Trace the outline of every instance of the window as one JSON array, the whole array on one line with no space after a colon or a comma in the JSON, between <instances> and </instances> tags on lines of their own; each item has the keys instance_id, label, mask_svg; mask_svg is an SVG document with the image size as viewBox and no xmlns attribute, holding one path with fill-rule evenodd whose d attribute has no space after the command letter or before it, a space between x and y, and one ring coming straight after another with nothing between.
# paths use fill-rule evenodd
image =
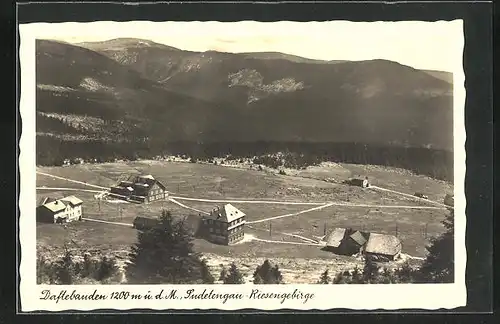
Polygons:
<instances>
[{"instance_id":1,"label":"window","mask_svg":"<svg viewBox=\"0 0 500 324\"><path fill-rule=\"evenodd\" d=\"M211 233L213 233L213 228L210 228L209 231Z\"/></svg>"}]
</instances>

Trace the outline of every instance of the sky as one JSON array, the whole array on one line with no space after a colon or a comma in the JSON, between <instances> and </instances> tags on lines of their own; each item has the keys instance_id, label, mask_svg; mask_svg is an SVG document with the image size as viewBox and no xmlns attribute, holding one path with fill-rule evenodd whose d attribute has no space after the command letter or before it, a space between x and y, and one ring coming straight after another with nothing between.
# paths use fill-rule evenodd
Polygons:
<instances>
[{"instance_id":1,"label":"sky","mask_svg":"<svg viewBox=\"0 0 500 324\"><path fill-rule=\"evenodd\" d=\"M37 38L60 40L72 43L107 40L117 38L141 38L185 50L196 51L212 50L235 53L268 51L285 53L313 59L326 60L352 60L387 59L419 69L439 70L451 72L462 66L463 44L462 20L455 21L421 22L354 22L342 21L320 22L257 22L253 21L233 22L148 22L142 21L132 22L46 23L27 24L36 27Z\"/></svg>"}]
</instances>

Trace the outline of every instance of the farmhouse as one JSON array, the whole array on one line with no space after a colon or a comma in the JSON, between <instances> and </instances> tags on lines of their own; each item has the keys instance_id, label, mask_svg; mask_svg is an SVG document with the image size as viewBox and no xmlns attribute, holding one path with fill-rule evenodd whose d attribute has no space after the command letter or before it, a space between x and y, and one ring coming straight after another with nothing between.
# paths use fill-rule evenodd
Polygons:
<instances>
[{"instance_id":1,"label":"farmhouse","mask_svg":"<svg viewBox=\"0 0 500 324\"><path fill-rule=\"evenodd\" d=\"M45 198L41 201L41 205L37 207L37 222L54 223L61 223L70 222L76 220L81 220L83 212L82 207L83 201L79 199L74 196L69 196L64 198L56 200L49 198Z\"/></svg>"},{"instance_id":2,"label":"farmhouse","mask_svg":"<svg viewBox=\"0 0 500 324\"><path fill-rule=\"evenodd\" d=\"M207 215L202 217L200 224L198 233L208 240L218 244L231 245L243 239L244 235L245 214L230 204L227 204L222 207L216 207Z\"/></svg>"},{"instance_id":3,"label":"farmhouse","mask_svg":"<svg viewBox=\"0 0 500 324\"><path fill-rule=\"evenodd\" d=\"M151 175L141 175L133 177L127 181L121 181L118 185L111 187L110 191L113 196L126 200L141 203L151 202L165 199L168 195L165 186Z\"/></svg>"},{"instance_id":4,"label":"farmhouse","mask_svg":"<svg viewBox=\"0 0 500 324\"><path fill-rule=\"evenodd\" d=\"M383 234L371 233L365 246L364 251L365 257L381 261L392 261L398 258L401 252L402 246L401 242L396 236Z\"/></svg>"},{"instance_id":5,"label":"farmhouse","mask_svg":"<svg viewBox=\"0 0 500 324\"><path fill-rule=\"evenodd\" d=\"M336 254L347 255L352 255L361 252L363 247L367 241L369 234L358 231L348 228L349 229L341 228L336 228L325 237L325 250L330 251Z\"/></svg>"}]
</instances>

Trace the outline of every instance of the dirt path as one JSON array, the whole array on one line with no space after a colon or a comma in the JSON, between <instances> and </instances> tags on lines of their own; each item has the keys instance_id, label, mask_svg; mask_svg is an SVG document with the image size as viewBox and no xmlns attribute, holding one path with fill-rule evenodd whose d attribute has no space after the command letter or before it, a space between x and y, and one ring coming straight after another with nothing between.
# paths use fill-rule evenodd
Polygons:
<instances>
[{"instance_id":1,"label":"dirt path","mask_svg":"<svg viewBox=\"0 0 500 324\"><path fill-rule=\"evenodd\" d=\"M321 244L307 243L296 242L284 241L269 240L257 238L258 237L252 237L249 241L254 240L252 241L257 241L269 243L288 244L292 245L296 245L317 246L322 246Z\"/></svg>"},{"instance_id":2,"label":"dirt path","mask_svg":"<svg viewBox=\"0 0 500 324\"><path fill-rule=\"evenodd\" d=\"M415 196L410 194L404 193L389 189L371 185L368 189L372 189L389 192L399 195L414 199L415 200L433 204L444 207L445 209L447 206L447 205L437 202L431 200L418 197Z\"/></svg>"},{"instance_id":3,"label":"dirt path","mask_svg":"<svg viewBox=\"0 0 500 324\"><path fill-rule=\"evenodd\" d=\"M177 200L182 200L202 202L225 203L245 203L266 204L270 204L293 205L323 205L329 202L301 202L281 201L259 200L232 200L234 199L226 200L207 199L184 197L173 196L171 197Z\"/></svg>"},{"instance_id":4,"label":"dirt path","mask_svg":"<svg viewBox=\"0 0 500 324\"><path fill-rule=\"evenodd\" d=\"M190 207L179 202L172 198L170 198L169 201L182 207L188 209L201 213L208 215L209 215L209 213L204 211L199 210L192 207Z\"/></svg>"},{"instance_id":5,"label":"dirt path","mask_svg":"<svg viewBox=\"0 0 500 324\"><path fill-rule=\"evenodd\" d=\"M59 179L75 183L82 184L86 186L98 188L107 190L108 188L100 186L89 184L85 182L74 180L62 177L49 174L37 171L36 172L36 173L42 175Z\"/></svg>"},{"instance_id":6,"label":"dirt path","mask_svg":"<svg viewBox=\"0 0 500 324\"><path fill-rule=\"evenodd\" d=\"M329 203L321 206L312 208L297 212L288 214L271 217L254 221L247 221L248 224L254 224L268 221L283 218L295 216L309 212L310 212L323 209L334 205L333 203Z\"/></svg>"},{"instance_id":7,"label":"dirt path","mask_svg":"<svg viewBox=\"0 0 500 324\"><path fill-rule=\"evenodd\" d=\"M306 237L290 233L287 233L274 231L274 233L297 238L309 243L319 244L318 240L311 239ZM246 225L248 228L259 231L267 232L267 230L263 229L256 228L251 226L252 225Z\"/></svg>"},{"instance_id":8,"label":"dirt path","mask_svg":"<svg viewBox=\"0 0 500 324\"><path fill-rule=\"evenodd\" d=\"M88 221L101 223L115 225L130 227L133 227L133 224L128 223L114 222L107 221L95 219L87 218L82 218L82 220Z\"/></svg>"},{"instance_id":9,"label":"dirt path","mask_svg":"<svg viewBox=\"0 0 500 324\"><path fill-rule=\"evenodd\" d=\"M89 192L94 193L100 193L103 191L85 189L73 188L66 188L52 187L48 187L42 186L44 187L36 187L36 190L55 190L74 191Z\"/></svg>"}]
</instances>

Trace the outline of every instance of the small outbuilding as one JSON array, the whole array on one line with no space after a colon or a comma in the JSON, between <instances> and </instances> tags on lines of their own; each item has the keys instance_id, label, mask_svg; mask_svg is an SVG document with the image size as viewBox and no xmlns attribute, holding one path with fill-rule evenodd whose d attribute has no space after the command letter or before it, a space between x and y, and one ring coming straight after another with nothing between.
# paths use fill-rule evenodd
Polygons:
<instances>
[{"instance_id":1,"label":"small outbuilding","mask_svg":"<svg viewBox=\"0 0 500 324\"><path fill-rule=\"evenodd\" d=\"M350 179L346 182L349 182L347 183L353 186L358 186L364 188L366 188L370 186L368 179L368 177L363 178L365 179L359 178L354 178Z\"/></svg>"}]
</instances>

